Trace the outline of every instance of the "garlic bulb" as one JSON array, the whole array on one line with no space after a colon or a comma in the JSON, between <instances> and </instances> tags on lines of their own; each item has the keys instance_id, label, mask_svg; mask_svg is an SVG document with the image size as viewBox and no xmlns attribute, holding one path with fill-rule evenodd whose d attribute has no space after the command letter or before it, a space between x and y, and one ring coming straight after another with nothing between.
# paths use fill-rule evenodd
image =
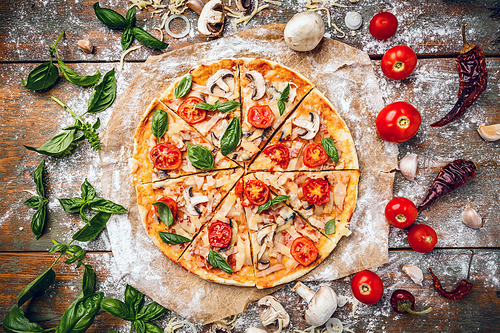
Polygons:
<instances>
[{"instance_id":1,"label":"garlic bulb","mask_svg":"<svg viewBox=\"0 0 500 333\"><path fill-rule=\"evenodd\" d=\"M487 141L496 141L500 139L500 124L493 124L495 125L481 126L477 129L479 133L482 138Z\"/></svg>"},{"instance_id":2,"label":"garlic bulb","mask_svg":"<svg viewBox=\"0 0 500 333\"><path fill-rule=\"evenodd\" d=\"M422 286L423 277L423 273L421 269L415 266L408 265L404 265L402 269L414 282L421 285Z\"/></svg>"},{"instance_id":3,"label":"garlic bulb","mask_svg":"<svg viewBox=\"0 0 500 333\"><path fill-rule=\"evenodd\" d=\"M412 153L406 156L402 159L400 161L399 166L400 170L404 177L411 181L415 181L414 179L416 174L417 168L417 154Z\"/></svg>"},{"instance_id":4,"label":"garlic bulb","mask_svg":"<svg viewBox=\"0 0 500 333\"><path fill-rule=\"evenodd\" d=\"M472 207L469 203L462 213L462 220L464 224L471 228L478 229L482 227L483 225L482 219L478 214Z\"/></svg>"}]
</instances>

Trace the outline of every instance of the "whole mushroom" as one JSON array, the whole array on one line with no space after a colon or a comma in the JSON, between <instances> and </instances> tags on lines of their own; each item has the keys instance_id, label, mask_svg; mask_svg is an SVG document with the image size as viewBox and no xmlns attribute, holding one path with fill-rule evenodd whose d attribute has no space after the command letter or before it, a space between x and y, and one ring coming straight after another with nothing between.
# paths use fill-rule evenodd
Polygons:
<instances>
[{"instance_id":1,"label":"whole mushroom","mask_svg":"<svg viewBox=\"0 0 500 333\"><path fill-rule=\"evenodd\" d=\"M295 14L287 24L284 31L284 38L287 45L295 51L309 51L315 48L319 44L323 37L325 30L324 23L320 15L314 12L306 11Z\"/></svg>"},{"instance_id":2,"label":"whole mushroom","mask_svg":"<svg viewBox=\"0 0 500 333\"><path fill-rule=\"evenodd\" d=\"M320 326L326 323L335 311L337 307L338 303L337 295L333 289L327 286L322 286L315 292L299 281L291 290L297 293L308 303L304 317L308 325L315 326Z\"/></svg>"},{"instance_id":3,"label":"whole mushroom","mask_svg":"<svg viewBox=\"0 0 500 333\"><path fill-rule=\"evenodd\" d=\"M261 314L260 318L262 322L263 326L267 326L273 323L277 320L278 321L279 329L275 333L281 332L281 329L287 327L290 321L290 318L288 314L281 304L277 301L275 297L271 296L266 296L259 300L258 305L261 306L268 306L268 308Z\"/></svg>"}]
</instances>

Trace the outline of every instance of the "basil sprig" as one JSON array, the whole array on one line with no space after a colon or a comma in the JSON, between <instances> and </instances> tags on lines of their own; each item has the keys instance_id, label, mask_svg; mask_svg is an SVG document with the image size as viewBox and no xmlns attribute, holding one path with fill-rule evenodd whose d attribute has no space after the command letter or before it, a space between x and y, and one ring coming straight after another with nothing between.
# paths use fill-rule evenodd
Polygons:
<instances>
[{"instance_id":1,"label":"basil sprig","mask_svg":"<svg viewBox=\"0 0 500 333\"><path fill-rule=\"evenodd\" d=\"M116 81L114 68L107 72L104 76L99 83L95 86L94 90L90 96L86 113L97 113L105 110L112 104L115 99L117 86L116 85Z\"/></svg>"},{"instance_id":2,"label":"basil sprig","mask_svg":"<svg viewBox=\"0 0 500 333\"><path fill-rule=\"evenodd\" d=\"M258 214L259 214L263 213L261 212L268 209L273 205L277 204L290 198L290 196L280 195L279 195L270 200L269 200L264 204L259 206L258 210Z\"/></svg>"},{"instance_id":3,"label":"basil sprig","mask_svg":"<svg viewBox=\"0 0 500 333\"><path fill-rule=\"evenodd\" d=\"M122 50L126 50L129 48L133 41L134 36L132 30L136 23L136 11L135 6L133 6L127 11L126 18L127 26L125 30L122 35L121 40Z\"/></svg>"},{"instance_id":4,"label":"basil sprig","mask_svg":"<svg viewBox=\"0 0 500 333\"><path fill-rule=\"evenodd\" d=\"M187 155L192 165L197 168L203 170L208 170L214 168L214 158L210 150L200 145L188 145L187 150Z\"/></svg>"},{"instance_id":5,"label":"basil sprig","mask_svg":"<svg viewBox=\"0 0 500 333\"><path fill-rule=\"evenodd\" d=\"M173 224L173 216L172 212L170 208L165 202L161 201L157 201L153 203L152 204L152 205L158 207L158 213L160 220L161 221L168 227Z\"/></svg>"},{"instance_id":6,"label":"basil sprig","mask_svg":"<svg viewBox=\"0 0 500 333\"><path fill-rule=\"evenodd\" d=\"M183 97L184 96L191 90L192 80L192 76L191 74L187 74L182 78L181 79L176 87L175 86L174 93L174 97L178 99Z\"/></svg>"},{"instance_id":7,"label":"basil sprig","mask_svg":"<svg viewBox=\"0 0 500 333\"><path fill-rule=\"evenodd\" d=\"M77 74L71 69L63 62L59 59L58 58L58 62L59 68L67 80L76 85L81 86L89 86L93 85L98 81L100 77L100 73L98 69L94 75L88 76L81 76Z\"/></svg>"},{"instance_id":8,"label":"basil sprig","mask_svg":"<svg viewBox=\"0 0 500 333\"><path fill-rule=\"evenodd\" d=\"M23 310L19 307L14 307L7 315L3 320L3 327L5 332L9 333L36 332L46 332L39 324L30 322L25 316Z\"/></svg>"},{"instance_id":9,"label":"basil sprig","mask_svg":"<svg viewBox=\"0 0 500 333\"><path fill-rule=\"evenodd\" d=\"M173 233L159 231L158 233L162 241L167 244L180 244L192 241L190 239L180 235Z\"/></svg>"},{"instance_id":10,"label":"basil sprig","mask_svg":"<svg viewBox=\"0 0 500 333\"><path fill-rule=\"evenodd\" d=\"M278 108L281 116L284 112L286 107L285 106L284 102L288 100L290 89L290 84L287 84L287 85L281 94L281 95L277 102Z\"/></svg>"},{"instance_id":11,"label":"basil sprig","mask_svg":"<svg viewBox=\"0 0 500 333\"><path fill-rule=\"evenodd\" d=\"M339 157L337 149L336 149L334 140L330 138L326 137L321 140L321 145L322 143L323 148L329 156L335 163L336 164L338 163Z\"/></svg>"},{"instance_id":12,"label":"basil sprig","mask_svg":"<svg viewBox=\"0 0 500 333\"><path fill-rule=\"evenodd\" d=\"M207 103L197 103L195 107L195 108L202 109L209 111L219 111L225 113L231 112L237 109L241 104L239 102L232 100L228 100L230 101L223 102L222 104L218 104L221 102L217 101L213 104L214 105Z\"/></svg>"},{"instance_id":13,"label":"basil sprig","mask_svg":"<svg viewBox=\"0 0 500 333\"><path fill-rule=\"evenodd\" d=\"M31 229L37 239L39 239L42 235L46 219L47 208L48 200L45 196L43 184L43 173L45 166L45 161L42 161L36 169L34 173L34 181L36 185L37 196L33 196L23 203L36 210L31 221Z\"/></svg>"},{"instance_id":14,"label":"basil sprig","mask_svg":"<svg viewBox=\"0 0 500 333\"><path fill-rule=\"evenodd\" d=\"M239 143L241 138L241 126L239 117L234 117L229 124L226 129L220 140L221 153L226 156L235 150Z\"/></svg>"},{"instance_id":15,"label":"basil sprig","mask_svg":"<svg viewBox=\"0 0 500 333\"><path fill-rule=\"evenodd\" d=\"M336 223L335 219L330 219L325 225L325 234L330 235L335 233L336 226L335 221Z\"/></svg>"},{"instance_id":16,"label":"basil sprig","mask_svg":"<svg viewBox=\"0 0 500 333\"><path fill-rule=\"evenodd\" d=\"M231 267L225 259L217 252L211 249L208 255L208 263L214 267L218 268L229 274L230 274L234 273Z\"/></svg>"},{"instance_id":17,"label":"basil sprig","mask_svg":"<svg viewBox=\"0 0 500 333\"><path fill-rule=\"evenodd\" d=\"M153 134L157 139L158 141L164 135L167 130L168 124L168 113L162 110L158 109L156 109L152 117L151 128L151 130Z\"/></svg>"}]
</instances>

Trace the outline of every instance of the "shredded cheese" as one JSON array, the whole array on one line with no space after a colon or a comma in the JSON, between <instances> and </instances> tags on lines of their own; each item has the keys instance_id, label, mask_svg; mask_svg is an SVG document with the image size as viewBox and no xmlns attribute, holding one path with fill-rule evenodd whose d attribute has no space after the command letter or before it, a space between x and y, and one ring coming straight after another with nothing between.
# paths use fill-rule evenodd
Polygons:
<instances>
[{"instance_id":1,"label":"shredded cheese","mask_svg":"<svg viewBox=\"0 0 500 333\"><path fill-rule=\"evenodd\" d=\"M332 25L332 26L334 29L343 34L339 36L336 37L340 38L344 38L346 34L345 33L345 32L340 29L334 22Z\"/></svg>"},{"instance_id":2,"label":"shredded cheese","mask_svg":"<svg viewBox=\"0 0 500 333\"><path fill-rule=\"evenodd\" d=\"M355 313L357 306L359 303L358 299L357 301L356 299L353 305L352 312L353 319L354 318L356 319L360 316L356 315L355 314Z\"/></svg>"},{"instance_id":3,"label":"shredded cheese","mask_svg":"<svg viewBox=\"0 0 500 333\"><path fill-rule=\"evenodd\" d=\"M138 45L134 47L131 47L122 53L122 55L120 61L120 70L122 70L124 65L124 59L127 54L138 49L142 47L142 45Z\"/></svg>"},{"instance_id":4,"label":"shredded cheese","mask_svg":"<svg viewBox=\"0 0 500 333\"><path fill-rule=\"evenodd\" d=\"M333 2L332 5L335 6L343 8L346 8L347 6L340 4L336 2Z\"/></svg>"},{"instance_id":5,"label":"shredded cheese","mask_svg":"<svg viewBox=\"0 0 500 333\"><path fill-rule=\"evenodd\" d=\"M170 4L168 7L171 13L173 14L180 15L188 8L186 5L186 0L170 0Z\"/></svg>"},{"instance_id":6,"label":"shredded cheese","mask_svg":"<svg viewBox=\"0 0 500 333\"><path fill-rule=\"evenodd\" d=\"M325 7L321 7L319 8L311 8L307 10L312 11L316 11L325 10L327 13L328 25L331 29L332 26L331 21L331 17L329 9L328 9Z\"/></svg>"},{"instance_id":7,"label":"shredded cheese","mask_svg":"<svg viewBox=\"0 0 500 333\"><path fill-rule=\"evenodd\" d=\"M154 27L154 30L158 30L160 32L161 36L160 41L164 42L162 41L164 41L164 37L163 32L161 29L161 28L156 27L155 29Z\"/></svg>"},{"instance_id":8,"label":"shredded cheese","mask_svg":"<svg viewBox=\"0 0 500 333\"><path fill-rule=\"evenodd\" d=\"M263 1L268 3L271 4L278 6L282 6L282 2L274 0L263 0Z\"/></svg>"}]
</instances>

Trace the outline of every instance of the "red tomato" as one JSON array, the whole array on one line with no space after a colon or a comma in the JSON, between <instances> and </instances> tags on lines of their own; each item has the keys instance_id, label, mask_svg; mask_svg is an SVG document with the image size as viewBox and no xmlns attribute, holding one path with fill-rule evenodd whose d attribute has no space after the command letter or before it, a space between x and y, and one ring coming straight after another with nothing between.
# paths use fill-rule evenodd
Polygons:
<instances>
[{"instance_id":1,"label":"red tomato","mask_svg":"<svg viewBox=\"0 0 500 333\"><path fill-rule=\"evenodd\" d=\"M372 272L368 270L364 270L359 272L355 275L351 281L351 288L354 295L356 299L365 304L375 304L382 298L384 289L382 280L377 274Z\"/></svg>"},{"instance_id":2,"label":"red tomato","mask_svg":"<svg viewBox=\"0 0 500 333\"><path fill-rule=\"evenodd\" d=\"M385 209L385 215L390 224L398 228L405 228L411 225L415 220L418 214L417 208L414 203L410 200L406 198L402 197L396 197L389 201Z\"/></svg>"},{"instance_id":3,"label":"red tomato","mask_svg":"<svg viewBox=\"0 0 500 333\"><path fill-rule=\"evenodd\" d=\"M177 210L177 205L176 201L169 197L163 197L157 200L165 203L170 209L172 213L174 219L176 218ZM155 207L154 205L155 213L159 218L158 211L158 207L156 206Z\"/></svg>"},{"instance_id":4,"label":"red tomato","mask_svg":"<svg viewBox=\"0 0 500 333\"><path fill-rule=\"evenodd\" d=\"M267 185L263 182L259 180L250 180L245 183L244 187L244 191L247 198L250 203L258 206L262 205L268 201L269 195L269 189Z\"/></svg>"},{"instance_id":5,"label":"red tomato","mask_svg":"<svg viewBox=\"0 0 500 333\"><path fill-rule=\"evenodd\" d=\"M414 51L409 47L405 45L400 45L390 49L386 52L382 58L381 63L381 67L383 72L385 76L393 80L401 80L409 76L414 70L416 66L417 62L417 57Z\"/></svg>"},{"instance_id":6,"label":"red tomato","mask_svg":"<svg viewBox=\"0 0 500 333\"><path fill-rule=\"evenodd\" d=\"M154 165L154 167L160 170L174 170L180 167L182 160L182 154L180 150L175 145L164 143L160 143L153 147L150 153L150 158Z\"/></svg>"},{"instance_id":7,"label":"red tomato","mask_svg":"<svg viewBox=\"0 0 500 333\"><path fill-rule=\"evenodd\" d=\"M271 109L268 105L263 105L259 106L254 106L249 109L247 118L248 122L254 126L254 127L263 129L267 128L271 126L274 120L275 116Z\"/></svg>"},{"instance_id":8,"label":"red tomato","mask_svg":"<svg viewBox=\"0 0 500 333\"><path fill-rule=\"evenodd\" d=\"M228 246L231 240L232 236L232 229L230 225L220 221L218 221L211 224L209 228L208 234L209 242L210 246L215 247L222 248Z\"/></svg>"},{"instance_id":9,"label":"red tomato","mask_svg":"<svg viewBox=\"0 0 500 333\"><path fill-rule=\"evenodd\" d=\"M303 162L307 167L312 168L319 166L323 164L329 160L329 156L324 149L321 143L313 143L306 146L303 152Z\"/></svg>"},{"instance_id":10,"label":"red tomato","mask_svg":"<svg viewBox=\"0 0 500 333\"><path fill-rule=\"evenodd\" d=\"M196 105L203 102L203 100L195 96L191 96L186 98L181 104L178 109L178 114L183 118L190 124L198 123L204 120L206 116L206 110L197 108L195 108Z\"/></svg>"},{"instance_id":11,"label":"red tomato","mask_svg":"<svg viewBox=\"0 0 500 333\"><path fill-rule=\"evenodd\" d=\"M241 197L243 193L243 180L239 180L236 185L235 188L235 194L237 197Z\"/></svg>"},{"instance_id":12,"label":"red tomato","mask_svg":"<svg viewBox=\"0 0 500 333\"><path fill-rule=\"evenodd\" d=\"M313 242L309 239L305 237L297 237L293 242L291 246L290 252L293 258L300 264L304 266L308 266L315 261L318 255L318 251L316 247Z\"/></svg>"},{"instance_id":13,"label":"red tomato","mask_svg":"<svg viewBox=\"0 0 500 333\"><path fill-rule=\"evenodd\" d=\"M393 36L396 32L398 25L398 21L396 17L392 13L386 12L382 12L375 15L370 22L369 26L369 30L373 37L380 39L387 39Z\"/></svg>"},{"instance_id":14,"label":"red tomato","mask_svg":"<svg viewBox=\"0 0 500 333\"><path fill-rule=\"evenodd\" d=\"M302 187L303 194L305 200L312 204L320 205L329 202L330 200L329 184L327 180L322 179L318 179L308 178Z\"/></svg>"},{"instance_id":15,"label":"red tomato","mask_svg":"<svg viewBox=\"0 0 500 333\"><path fill-rule=\"evenodd\" d=\"M422 224L418 224L413 226L410 230L408 234L408 241L411 248L418 252L425 253L430 252L435 246L437 242L437 235L433 228L427 225Z\"/></svg>"},{"instance_id":16,"label":"red tomato","mask_svg":"<svg viewBox=\"0 0 500 333\"><path fill-rule=\"evenodd\" d=\"M288 166L289 160L290 158L289 151L288 147L283 144L277 144L266 147L263 151L263 153L269 156L271 160L277 162L277 165L284 169Z\"/></svg>"},{"instance_id":17,"label":"red tomato","mask_svg":"<svg viewBox=\"0 0 500 333\"><path fill-rule=\"evenodd\" d=\"M404 102L396 102L386 106L381 110L376 119L376 127L379 134L382 139L391 142L405 142L414 136L417 132L421 124L421 116L417 109L414 108L411 104Z\"/></svg>"}]
</instances>

